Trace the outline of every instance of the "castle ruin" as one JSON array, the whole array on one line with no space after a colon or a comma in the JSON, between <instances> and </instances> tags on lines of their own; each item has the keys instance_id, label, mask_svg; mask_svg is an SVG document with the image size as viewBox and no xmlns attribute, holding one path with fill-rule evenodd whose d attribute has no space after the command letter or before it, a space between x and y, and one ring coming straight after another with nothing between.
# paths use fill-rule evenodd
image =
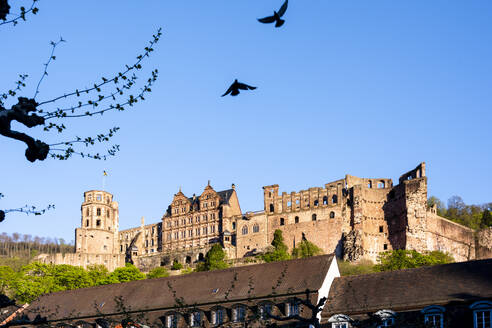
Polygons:
<instances>
[{"instance_id":1,"label":"castle ruin","mask_svg":"<svg viewBox=\"0 0 492 328\"><path fill-rule=\"evenodd\" d=\"M69 254L41 255L39 259L46 263L79 265L85 267L92 264L103 264L110 270L123 266L127 262L133 263L146 272L157 266L168 266L174 261L190 265L203 260L206 253L214 243L221 243L230 259L238 259L259 254L269 247L276 229L282 230L285 244L292 250L304 237L318 246L326 253L335 253L338 257L354 262L366 259L376 262L379 253L397 249L412 249L420 252L437 250L449 253L458 261L492 257L491 231L479 232L438 216L436 209L427 207L427 178L425 172L425 163L421 163L414 169L402 175L396 186L389 178L360 178L349 175L320 187L280 194L278 185L263 186L264 210L242 213L234 184L229 190L215 191L209 183L199 196L187 197L180 191L176 194L160 222L146 225L142 217L140 227L123 230L118 229L118 205L108 192L95 190L85 192L81 210L81 227L76 229L75 253Z\"/></svg>"}]
</instances>

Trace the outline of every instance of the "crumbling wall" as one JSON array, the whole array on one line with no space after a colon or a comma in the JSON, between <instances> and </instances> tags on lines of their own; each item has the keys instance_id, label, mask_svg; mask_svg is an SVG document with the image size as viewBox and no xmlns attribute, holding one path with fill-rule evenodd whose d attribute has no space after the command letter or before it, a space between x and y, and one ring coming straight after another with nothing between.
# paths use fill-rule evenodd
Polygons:
<instances>
[{"instance_id":1,"label":"crumbling wall","mask_svg":"<svg viewBox=\"0 0 492 328\"><path fill-rule=\"evenodd\" d=\"M57 265L64 264L75 266L80 266L86 268L91 265L104 265L109 271L113 271L117 268L125 266L125 256L122 254L99 254L77 253L58 253L56 254L41 254L37 256L35 260L47 264L53 264Z\"/></svg>"},{"instance_id":2,"label":"crumbling wall","mask_svg":"<svg viewBox=\"0 0 492 328\"><path fill-rule=\"evenodd\" d=\"M491 227L480 230L476 234L476 259L481 259L492 258L492 227Z\"/></svg>"},{"instance_id":3,"label":"crumbling wall","mask_svg":"<svg viewBox=\"0 0 492 328\"><path fill-rule=\"evenodd\" d=\"M427 213L427 217L426 244L425 250L430 251L436 250L449 253L454 257L455 261L467 261L475 258L475 234L474 230L458 224L441 217L429 210Z\"/></svg>"}]
</instances>

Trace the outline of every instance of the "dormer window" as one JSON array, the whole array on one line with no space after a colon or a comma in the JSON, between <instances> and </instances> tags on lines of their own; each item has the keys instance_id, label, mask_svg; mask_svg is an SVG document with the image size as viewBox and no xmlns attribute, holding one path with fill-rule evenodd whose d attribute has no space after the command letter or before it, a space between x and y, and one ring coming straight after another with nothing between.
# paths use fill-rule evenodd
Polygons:
<instances>
[{"instance_id":1,"label":"dormer window","mask_svg":"<svg viewBox=\"0 0 492 328\"><path fill-rule=\"evenodd\" d=\"M221 325L224 321L224 315L225 317L224 309L220 308L215 310L212 313L212 324L215 325Z\"/></svg>"},{"instance_id":2,"label":"dormer window","mask_svg":"<svg viewBox=\"0 0 492 328\"><path fill-rule=\"evenodd\" d=\"M190 325L193 327L200 327L201 325L201 320L202 322L201 316L201 312L197 311L190 314Z\"/></svg>"},{"instance_id":3,"label":"dormer window","mask_svg":"<svg viewBox=\"0 0 492 328\"><path fill-rule=\"evenodd\" d=\"M349 316L342 314L337 314L335 315L334 315L328 319L328 322L331 323L331 328L349 328L352 321L352 320Z\"/></svg>"},{"instance_id":4,"label":"dormer window","mask_svg":"<svg viewBox=\"0 0 492 328\"><path fill-rule=\"evenodd\" d=\"M176 319L178 319L176 314L168 314L166 318L166 327L169 328L177 328L178 320Z\"/></svg>"},{"instance_id":5,"label":"dormer window","mask_svg":"<svg viewBox=\"0 0 492 328\"><path fill-rule=\"evenodd\" d=\"M299 306L297 302L293 301L292 301L288 303L287 302L287 306L286 313L288 317L292 316L299 315Z\"/></svg>"},{"instance_id":6,"label":"dormer window","mask_svg":"<svg viewBox=\"0 0 492 328\"><path fill-rule=\"evenodd\" d=\"M426 325L426 327L439 328L443 328L443 318L444 316L445 308L441 306L433 305L435 306L429 306L425 308L421 311L424 315L424 321Z\"/></svg>"},{"instance_id":7,"label":"dormer window","mask_svg":"<svg viewBox=\"0 0 492 328\"><path fill-rule=\"evenodd\" d=\"M236 322L241 322L245 321L246 314L246 310L244 306L238 306L234 308L234 312L233 321Z\"/></svg>"},{"instance_id":8,"label":"dormer window","mask_svg":"<svg viewBox=\"0 0 492 328\"><path fill-rule=\"evenodd\" d=\"M375 313L375 314L380 320L380 324L376 327L380 328L385 327L393 327L394 325L394 319L396 315L397 314L393 311L389 310L380 310Z\"/></svg>"},{"instance_id":9,"label":"dormer window","mask_svg":"<svg viewBox=\"0 0 492 328\"><path fill-rule=\"evenodd\" d=\"M469 308L473 310L474 328L491 328L492 323L491 318L492 320L492 302L488 301L480 301L472 304Z\"/></svg>"},{"instance_id":10,"label":"dormer window","mask_svg":"<svg viewBox=\"0 0 492 328\"><path fill-rule=\"evenodd\" d=\"M270 318L270 314L272 313L272 304L267 303L267 304L262 305L260 308L260 315L262 320L266 320Z\"/></svg>"}]
</instances>

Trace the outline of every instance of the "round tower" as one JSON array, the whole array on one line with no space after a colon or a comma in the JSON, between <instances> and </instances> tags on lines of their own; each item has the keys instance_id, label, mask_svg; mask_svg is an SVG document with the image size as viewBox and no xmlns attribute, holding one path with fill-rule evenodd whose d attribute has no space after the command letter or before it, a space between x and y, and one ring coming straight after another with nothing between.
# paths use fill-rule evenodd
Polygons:
<instances>
[{"instance_id":1,"label":"round tower","mask_svg":"<svg viewBox=\"0 0 492 328\"><path fill-rule=\"evenodd\" d=\"M116 252L115 243L117 242L118 230L118 203L113 200L113 195L107 192L99 190L93 190L84 192L84 200L81 206L81 228L76 229L76 253L106 254L112 254Z\"/></svg>"}]
</instances>

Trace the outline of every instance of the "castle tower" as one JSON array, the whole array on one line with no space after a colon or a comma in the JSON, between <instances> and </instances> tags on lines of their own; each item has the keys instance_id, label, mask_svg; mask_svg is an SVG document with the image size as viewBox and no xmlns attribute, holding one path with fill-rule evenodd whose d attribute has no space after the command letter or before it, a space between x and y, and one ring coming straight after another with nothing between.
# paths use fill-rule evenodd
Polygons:
<instances>
[{"instance_id":1,"label":"castle tower","mask_svg":"<svg viewBox=\"0 0 492 328\"><path fill-rule=\"evenodd\" d=\"M117 254L118 230L119 219L118 214L118 203L113 201L113 195L107 192L98 190L92 190L84 193L84 200L81 206L81 227L76 229L76 253L107 254Z\"/></svg>"},{"instance_id":2,"label":"castle tower","mask_svg":"<svg viewBox=\"0 0 492 328\"><path fill-rule=\"evenodd\" d=\"M266 213L273 213L278 212L278 203L277 205L276 200L278 197L278 192L279 188L278 184L274 184L274 185L265 186L263 187L264 193L264 209Z\"/></svg>"}]
</instances>

